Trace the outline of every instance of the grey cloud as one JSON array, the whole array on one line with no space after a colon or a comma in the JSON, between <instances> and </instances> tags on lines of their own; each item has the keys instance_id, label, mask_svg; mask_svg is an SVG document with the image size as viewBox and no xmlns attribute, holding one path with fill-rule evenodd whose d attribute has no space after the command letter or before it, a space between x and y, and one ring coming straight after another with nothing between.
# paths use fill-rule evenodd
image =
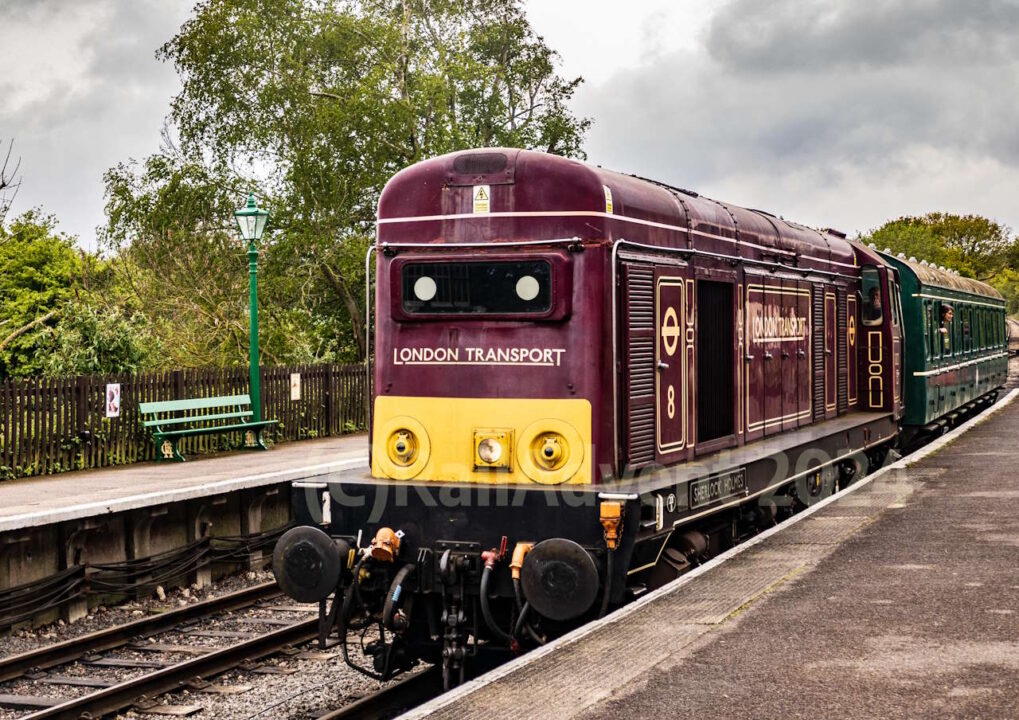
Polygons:
<instances>
[{"instance_id":1,"label":"grey cloud","mask_svg":"<svg viewBox=\"0 0 1019 720\"><path fill-rule=\"evenodd\" d=\"M968 3L955 0L882 0L875 2L837 2L833 0L735 0L720 11L708 28L707 49L714 58L735 72L758 74L776 71L827 72L836 67L863 68L885 67L921 61L933 67L978 67L1013 63L1019 55L1015 40L1019 25L1019 4L1013 0L976 0Z\"/></svg>"},{"instance_id":2,"label":"grey cloud","mask_svg":"<svg viewBox=\"0 0 1019 720\"><path fill-rule=\"evenodd\" d=\"M66 3L44 3L22 11L25 16L17 26L0 23L0 46L5 33L27 30L51 41L74 47L74 60L83 77L67 68L67 77L48 78L45 95L15 109L0 108L0 134L14 136L16 149L22 156L23 184L12 213L37 205L56 215L64 228L79 233L83 246L94 247L94 229L104 222L102 173L117 163L133 157L142 157L158 149L160 127L179 84L173 68L155 60L155 49L172 36L190 9L191 2L164 2L160 0L116 0L76 5L83 19L74 37L47 35L44 29L55 13L66 12ZM10 80L30 85L36 79L21 77ZM16 11L5 5L4 11L10 15Z\"/></svg>"},{"instance_id":3,"label":"grey cloud","mask_svg":"<svg viewBox=\"0 0 1019 720\"><path fill-rule=\"evenodd\" d=\"M879 2L757 2L734 0L712 19L701 51L660 56L641 68L620 73L602 86L581 89L577 111L595 118L587 149L592 160L696 189L732 188L734 178L761 196L785 198L797 206L805 196L838 208L840 196L860 198L876 187L914 210L939 209L955 177L965 177L962 166L1000 167L988 177L1012 180L1019 169L1019 123L1015 122L1019 75L1019 3ZM960 178L957 199L986 211L985 188L969 187ZM1019 211L1010 205L997 213L1010 224L1019 223ZM867 228L885 219L868 216L851 227ZM734 202L764 204L752 197L728 197ZM787 187L785 197L772 190Z\"/></svg>"}]
</instances>

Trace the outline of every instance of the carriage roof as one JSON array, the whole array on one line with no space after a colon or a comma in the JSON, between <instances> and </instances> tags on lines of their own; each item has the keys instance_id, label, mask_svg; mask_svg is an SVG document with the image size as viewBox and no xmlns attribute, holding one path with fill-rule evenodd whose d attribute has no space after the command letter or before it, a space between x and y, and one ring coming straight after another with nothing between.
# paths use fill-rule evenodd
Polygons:
<instances>
[{"instance_id":1,"label":"carriage roof","mask_svg":"<svg viewBox=\"0 0 1019 720\"><path fill-rule=\"evenodd\" d=\"M961 276L958 272L941 267L918 260L914 257L907 258L902 254L894 255L887 249L879 254L886 260L898 267L899 271L912 274L921 288L934 289L942 289L965 294L1004 302L1003 296L991 285L974 279Z\"/></svg>"}]
</instances>

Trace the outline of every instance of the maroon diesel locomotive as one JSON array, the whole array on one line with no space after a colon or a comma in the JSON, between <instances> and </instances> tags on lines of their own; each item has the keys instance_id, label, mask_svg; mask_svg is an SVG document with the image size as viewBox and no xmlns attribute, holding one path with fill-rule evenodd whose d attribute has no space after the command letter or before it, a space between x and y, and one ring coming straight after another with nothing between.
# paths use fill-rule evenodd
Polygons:
<instances>
[{"instance_id":1,"label":"maroon diesel locomotive","mask_svg":"<svg viewBox=\"0 0 1019 720\"><path fill-rule=\"evenodd\" d=\"M293 497L299 524L278 543L273 566L282 588L298 600L322 602L324 632L378 624L379 637L362 647L367 659L344 647L347 662L370 674L388 676L420 659L442 663L447 686L461 681L469 656L540 643L678 575L787 513L822 498L881 460L896 440L903 411L903 328L898 271L879 254L834 231L820 231L684 190L545 154L512 149L458 152L409 167L390 180L380 199L374 262L374 366L372 379L371 470L367 476L298 483Z\"/></svg>"}]
</instances>

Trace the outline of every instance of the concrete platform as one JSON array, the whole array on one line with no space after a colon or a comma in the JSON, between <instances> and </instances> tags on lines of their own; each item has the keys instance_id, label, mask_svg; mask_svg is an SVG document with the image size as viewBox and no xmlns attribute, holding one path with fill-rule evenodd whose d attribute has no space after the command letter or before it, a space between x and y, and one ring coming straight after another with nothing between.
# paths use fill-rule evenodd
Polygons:
<instances>
[{"instance_id":1,"label":"concrete platform","mask_svg":"<svg viewBox=\"0 0 1019 720\"><path fill-rule=\"evenodd\" d=\"M251 542L251 549L217 564L195 560L187 572L166 576L162 583L168 587L184 584L205 585L217 576L243 567L263 567L270 556L257 541L288 525L292 517L291 482L344 472L362 473L367 470L367 436L359 435L286 443L264 452L248 451L175 463L149 463L0 482L0 622L0 632L24 611L24 602L5 616L5 609L21 591L43 593L42 587L70 569L162 557L217 538L232 542ZM105 603L105 598L95 592L81 593L80 587L57 584L53 586L60 602L59 617L71 622L84 616L91 607ZM36 625L58 618L57 609L45 609L31 619ZM152 592L150 582L138 590L139 595Z\"/></svg>"},{"instance_id":2,"label":"concrete platform","mask_svg":"<svg viewBox=\"0 0 1019 720\"><path fill-rule=\"evenodd\" d=\"M0 532L189 499L367 467L367 434L360 434L281 444L268 451L246 451L173 463L145 463L107 469L72 472L0 482Z\"/></svg>"},{"instance_id":3,"label":"concrete platform","mask_svg":"<svg viewBox=\"0 0 1019 720\"><path fill-rule=\"evenodd\" d=\"M921 452L884 469L821 504L604 619L517 660L403 717L410 718L691 718L944 717L1013 718L1019 716L1019 513L1019 404L1014 390L1002 402Z\"/></svg>"}]
</instances>

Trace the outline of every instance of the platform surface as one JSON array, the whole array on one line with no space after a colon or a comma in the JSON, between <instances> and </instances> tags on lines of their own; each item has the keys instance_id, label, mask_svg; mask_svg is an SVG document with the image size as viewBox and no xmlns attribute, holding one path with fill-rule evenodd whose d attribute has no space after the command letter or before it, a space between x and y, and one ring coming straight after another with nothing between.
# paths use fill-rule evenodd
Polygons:
<instances>
[{"instance_id":1,"label":"platform surface","mask_svg":"<svg viewBox=\"0 0 1019 720\"><path fill-rule=\"evenodd\" d=\"M871 480L795 522L737 550L599 622L454 691L405 717L472 718L699 718L1019 718L1019 404L1013 394L921 458L910 457L874 474Z\"/></svg>"},{"instance_id":2,"label":"platform surface","mask_svg":"<svg viewBox=\"0 0 1019 720\"><path fill-rule=\"evenodd\" d=\"M313 477L367 467L368 440L365 433L336 437L282 443L267 451L243 451L221 455L193 458L185 462L141 463L114 468L72 472L0 482L0 532L140 507Z\"/></svg>"}]
</instances>

